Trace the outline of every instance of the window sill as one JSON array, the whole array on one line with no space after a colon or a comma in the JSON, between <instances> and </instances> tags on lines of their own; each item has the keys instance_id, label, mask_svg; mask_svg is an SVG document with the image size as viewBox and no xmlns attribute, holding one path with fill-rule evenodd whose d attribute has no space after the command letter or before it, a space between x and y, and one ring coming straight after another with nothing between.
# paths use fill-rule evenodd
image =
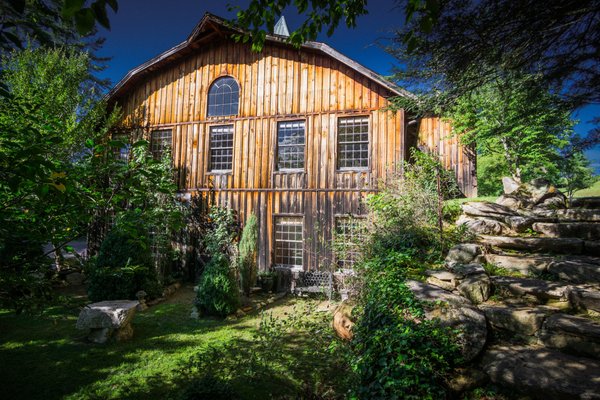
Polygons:
<instances>
[{"instance_id":1,"label":"window sill","mask_svg":"<svg viewBox=\"0 0 600 400\"><path fill-rule=\"evenodd\" d=\"M300 173L304 173L306 172L305 169L280 169L273 172L276 174L287 174Z\"/></svg>"},{"instance_id":2,"label":"window sill","mask_svg":"<svg viewBox=\"0 0 600 400\"><path fill-rule=\"evenodd\" d=\"M338 172L369 172L369 167L345 167L341 168L339 168L335 171Z\"/></svg>"},{"instance_id":3,"label":"window sill","mask_svg":"<svg viewBox=\"0 0 600 400\"><path fill-rule=\"evenodd\" d=\"M208 175L231 175L233 174L232 170L215 170L213 171L209 171L205 174Z\"/></svg>"}]
</instances>

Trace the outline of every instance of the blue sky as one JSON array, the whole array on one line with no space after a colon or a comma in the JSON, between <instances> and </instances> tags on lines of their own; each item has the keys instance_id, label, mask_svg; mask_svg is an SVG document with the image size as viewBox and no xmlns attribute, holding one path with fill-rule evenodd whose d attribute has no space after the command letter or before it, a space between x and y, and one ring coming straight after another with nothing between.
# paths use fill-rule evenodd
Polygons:
<instances>
[{"instance_id":1,"label":"blue sky","mask_svg":"<svg viewBox=\"0 0 600 400\"><path fill-rule=\"evenodd\" d=\"M110 15L111 31L102 29L100 35L107 39L100 55L113 58L108 63L108 67L100 76L110 79L113 84L119 81L128 71L186 39L206 11L225 18L233 18L235 14L227 11L227 3L245 5L248 1L222 0L207 1L197 0L120 0L118 13ZM393 35L393 31L403 23L404 17L401 10L397 8L393 0L369 0L368 5L369 14L358 18L356 29L339 28L330 38L323 34L319 40L327 43L344 54L380 74L385 75L390 74L394 66L398 64L396 59L386 53L375 43ZM574 118L581 121L576 127L576 131L584 136L591 127L588 122L595 116L600 116L600 105L584 107L576 113ZM586 153L600 174L600 148L598 147ZM290 30L299 26L303 19L290 12L285 14Z\"/></svg>"}]
</instances>

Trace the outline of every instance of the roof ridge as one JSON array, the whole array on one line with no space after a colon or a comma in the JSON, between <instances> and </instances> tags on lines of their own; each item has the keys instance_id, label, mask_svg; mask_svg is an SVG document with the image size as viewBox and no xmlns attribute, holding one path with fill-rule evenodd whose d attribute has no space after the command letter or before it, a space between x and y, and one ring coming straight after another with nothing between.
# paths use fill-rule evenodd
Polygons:
<instances>
[{"instance_id":1,"label":"roof ridge","mask_svg":"<svg viewBox=\"0 0 600 400\"><path fill-rule=\"evenodd\" d=\"M132 69L106 94L105 99L109 101L114 98L125 85L138 74L143 72L161 61L186 49L200 36L207 24L213 23L243 33L243 30L234 26L225 19L207 11L188 36L186 40L165 51ZM414 95L408 91L385 79L384 77L343 54L324 42L312 41L308 41L302 44L300 48L306 48L319 51L333 58L397 95L407 97L414 97ZM267 41L290 45L286 38L270 34L266 34Z\"/></svg>"}]
</instances>

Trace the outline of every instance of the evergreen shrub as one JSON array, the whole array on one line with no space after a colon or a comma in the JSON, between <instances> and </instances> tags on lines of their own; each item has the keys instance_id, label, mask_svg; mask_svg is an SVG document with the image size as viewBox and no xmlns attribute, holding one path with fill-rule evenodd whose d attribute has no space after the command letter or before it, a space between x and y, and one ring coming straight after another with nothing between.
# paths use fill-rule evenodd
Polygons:
<instances>
[{"instance_id":1,"label":"evergreen shrub","mask_svg":"<svg viewBox=\"0 0 600 400\"><path fill-rule=\"evenodd\" d=\"M213 256L206 266L200 280L197 296L197 304L203 313L211 315L224 317L236 311L240 304L240 300L238 286L232 269L226 256L219 254Z\"/></svg>"}]
</instances>

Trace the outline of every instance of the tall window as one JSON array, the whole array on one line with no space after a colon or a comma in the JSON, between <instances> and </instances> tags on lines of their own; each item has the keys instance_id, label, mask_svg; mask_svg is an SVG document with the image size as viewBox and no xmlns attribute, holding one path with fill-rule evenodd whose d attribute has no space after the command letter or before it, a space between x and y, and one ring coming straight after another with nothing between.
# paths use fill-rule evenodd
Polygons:
<instances>
[{"instance_id":1,"label":"tall window","mask_svg":"<svg viewBox=\"0 0 600 400\"><path fill-rule=\"evenodd\" d=\"M152 155L157 159L162 158L164 151L171 148L172 144L172 130L168 129L169 130L155 130L151 132L151 143L150 143Z\"/></svg>"},{"instance_id":2,"label":"tall window","mask_svg":"<svg viewBox=\"0 0 600 400\"><path fill-rule=\"evenodd\" d=\"M303 261L303 221L302 217L277 217L275 221L275 263L277 266L302 269Z\"/></svg>"},{"instance_id":3,"label":"tall window","mask_svg":"<svg viewBox=\"0 0 600 400\"><path fill-rule=\"evenodd\" d=\"M210 158L209 163L211 171L232 171L233 143L233 125L225 125L221 126L210 126Z\"/></svg>"},{"instance_id":4,"label":"tall window","mask_svg":"<svg viewBox=\"0 0 600 400\"><path fill-rule=\"evenodd\" d=\"M208 117L238 115L239 97L239 87L234 78L227 76L216 79L211 86L208 95Z\"/></svg>"},{"instance_id":5,"label":"tall window","mask_svg":"<svg viewBox=\"0 0 600 400\"><path fill-rule=\"evenodd\" d=\"M369 117L351 117L349 118L338 118L338 124L337 141L338 146L337 151L337 165L338 169L368 168L369 131Z\"/></svg>"},{"instance_id":6,"label":"tall window","mask_svg":"<svg viewBox=\"0 0 600 400\"><path fill-rule=\"evenodd\" d=\"M278 123L278 145L277 170L300 169L304 169L305 129L305 121L287 121Z\"/></svg>"}]
</instances>

